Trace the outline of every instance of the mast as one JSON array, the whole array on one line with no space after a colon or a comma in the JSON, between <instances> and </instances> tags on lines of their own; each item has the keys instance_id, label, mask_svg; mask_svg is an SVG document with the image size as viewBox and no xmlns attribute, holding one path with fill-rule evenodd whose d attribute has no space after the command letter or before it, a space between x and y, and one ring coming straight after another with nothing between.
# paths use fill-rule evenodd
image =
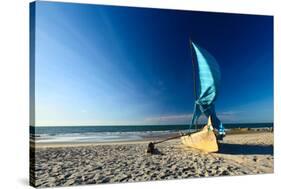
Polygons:
<instances>
[{"instance_id":1,"label":"mast","mask_svg":"<svg viewBox=\"0 0 281 189\"><path fill-rule=\"evenodd\" d=\"M192 63L193 69L193 76L194 86L193 84L194 88L194 96L196 102L197 99L197 94L196 89L197 89L196 74L196 68L194 60L194 58L192 50L192 43L191 38L189 38L190 50ZM196 119L195 127L196 131L198 129L197 126L197 121ZM189 131L191 128L192 124L190 124ZM196 104L195 105L196 107Z\"/></svg>"},{"instance_id":2,"label":"mast","mask_svg":"<svg viewBox=\"0 0 281 189\"><path fill-rule=\"evenodd\" d=\"M190 50L192 63L193 69L193 74L194 88L194 92L195 102L197 99L197 95L196 91L197 87L196 78L196 72L195 67L196 69L195 65L194 58L192 50L192 43L191 38L189 38Z\"/></svg>"}]
</instances>

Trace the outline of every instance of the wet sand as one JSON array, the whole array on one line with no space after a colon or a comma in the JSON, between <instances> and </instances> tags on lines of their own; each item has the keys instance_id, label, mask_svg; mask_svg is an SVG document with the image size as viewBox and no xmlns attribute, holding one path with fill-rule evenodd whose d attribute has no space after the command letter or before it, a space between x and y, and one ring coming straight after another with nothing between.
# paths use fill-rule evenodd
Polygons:
<instances>
[{"instance_id":1,"label":"wet sand","mask_svg":"<svg viewBox=\"0 0 281 189\"><path fill-rule=\"evenodd\" d=\"M163 143L155 146L159 151L156 155L147 154L146 152L148 141L131 142L114 144L110 143L102 144L58 144L36 145L35 156L35 162L32 158L31 161L35 168L33 176L36 178L35 187L65 186L87 184L128 182L158 180L175 179L204 177L215 176L240 175L269 173L273 173L273 132L256 132L258 133L228 134L220 145L220 151L217 153L206 153L193 149L184 147L178 139Z\"/></svg>"}]
</instances>

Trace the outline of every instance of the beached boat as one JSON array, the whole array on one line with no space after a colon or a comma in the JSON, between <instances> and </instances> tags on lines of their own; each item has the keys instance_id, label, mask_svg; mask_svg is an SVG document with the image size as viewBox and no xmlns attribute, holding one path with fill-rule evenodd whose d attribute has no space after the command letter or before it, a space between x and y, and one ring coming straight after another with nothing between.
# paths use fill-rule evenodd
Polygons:
<instances>
[{"instance_id":1,"label":"beached boat","mask_svg":"<svg viewBox=\"0 0 281 189\"><path fill-rule=\"evenodd\" d=\"M218 150L218 146L217 139L214 132L213 126L212 126L210 117L209 116L208 124L203 127L200 131L187 135L181 137L181 142L182 140L183 145L204 151L205 152L217 152Z\"/></svg>"},{"instance_id":2,"label":"beached boat","mask_svg":"<svg viewBox=\"0 0 281 189\"><path fill-rule=\"evenodd\" d=\"M220 69L215 59L209 52L202 48L197 45L190 40L190 47L193 67L194 93L195 98L194 109L192 120L190 125L189 132L185 133L181 133L180 135L169 138L159 141L154 142L150 142L148 146L147 153L154 153L155 149L155 145L173 139L180 138L184 146L195 148L207 152L218 152L218 144L217 140L222 140L225 134L224 128L222 123L216 115L215 106L215 101L217 97L221 76ZM191 132L191 127L198 128L197 125L198 120L201 115L205 115L208 119L208 123L200 130L196 130L195 132ZM196 56L192 55L195 54Z\"/></svg>"},{"instance_id":3,"label":"beached boat","mask_svg":"<svg viewBox=\"0 0 281 189\"><path fill-rule=\"evenodd\" d=\"M192 120L190 127L195 126L197 129L197 120L201 115L205 115L208 119L208 124L203 127L200 131L191 134L187 134L181 137L182 143L186 146L199 149L208 152L214 152L218 151L217 139L222 139L225 134L223 125L216 115L215 108L215 101L217 97L221 76L219 67L215 59L209 52L195 44L190 40L190 45L192 61L193 66L194 86L194 94L195 98L194 109ZM214 132L214 128L216 129L217 137ZM196 54L195 58L193 54Z\"/></svg>"}]
</instances>

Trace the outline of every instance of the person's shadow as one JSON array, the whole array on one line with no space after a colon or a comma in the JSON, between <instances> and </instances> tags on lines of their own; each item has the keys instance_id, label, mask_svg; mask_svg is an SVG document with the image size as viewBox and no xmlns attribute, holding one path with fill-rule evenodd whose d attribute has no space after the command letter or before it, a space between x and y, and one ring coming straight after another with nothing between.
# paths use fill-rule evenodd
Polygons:
<instances>
[{"instance_id":1,"label":"person's shadow","mask_svg":"<svg viewBox=\"0 0 281 189\"><path fill-rule=\"evenodd\" d=\"M225 154L242 155L273 155L273 145L257 145L237 144L219 143L219 153Z\"/></svg>"}]
</instances>

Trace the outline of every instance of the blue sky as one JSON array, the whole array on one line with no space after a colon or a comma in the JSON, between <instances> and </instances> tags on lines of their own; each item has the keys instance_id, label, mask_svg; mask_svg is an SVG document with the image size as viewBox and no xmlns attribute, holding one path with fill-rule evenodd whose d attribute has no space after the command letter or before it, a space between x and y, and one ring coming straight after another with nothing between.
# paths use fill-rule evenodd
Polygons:
<instances>
[{"instance_id":1,"label":"blue sky","mask_svg":"<svg viewBox=\"0 0 281 189\"><path fill-rule=\"evenodd\" d=\"M36 2L35 53L35 103L36 125L94 125L171 124L189 124L192 114L194 100L191 56L188 42L189 36L196 43L208 50L217 60L221 68L222 76L220 92L216 102L218 116L225 123L258 122L273 122L273 17L265 16L242 15L155 9L133 8L80 4L45 2Z\"/></svg>"}]
</instances>

